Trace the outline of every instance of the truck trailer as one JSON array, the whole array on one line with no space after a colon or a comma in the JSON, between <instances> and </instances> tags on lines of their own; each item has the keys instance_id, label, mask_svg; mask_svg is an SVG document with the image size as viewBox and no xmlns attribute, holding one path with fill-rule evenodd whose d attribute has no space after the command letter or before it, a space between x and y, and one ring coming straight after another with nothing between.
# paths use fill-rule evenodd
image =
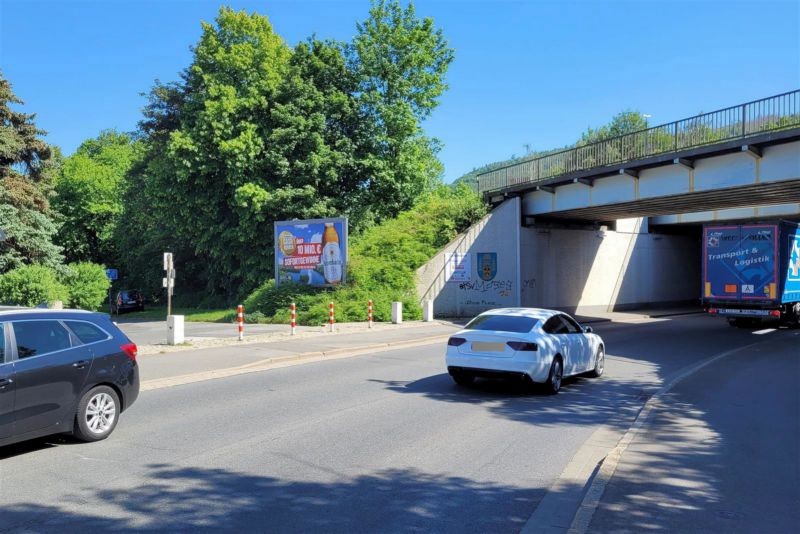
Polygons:
<instances>
[{"instance_id":1,"label":"truck trailer","mask_svg":"<svg viewBox=\"0 0 800 534\"><path fill-rule=\"evenodd\" d=\"M726 317L732 325L739 326L758 321L780 321L800 327L800 224L786 221L767 223L716 225L705 225L703 230L702 301L705 309L712 315Z\"/></svg>"}]
</instances>

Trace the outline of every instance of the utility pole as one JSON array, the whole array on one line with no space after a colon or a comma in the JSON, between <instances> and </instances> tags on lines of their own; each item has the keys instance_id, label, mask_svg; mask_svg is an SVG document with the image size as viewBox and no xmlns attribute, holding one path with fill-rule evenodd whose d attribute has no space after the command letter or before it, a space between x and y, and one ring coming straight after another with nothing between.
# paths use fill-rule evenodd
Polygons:
<instances>
[{"instance_id":1,"label":"utility pole","mask_svg":"<svg viewBox=\"0 0 800 534\"><path fill-rule=\"evenodd\" d=\"M167 317L171 316L171 300L173 292L175 279L175 271L173 261L173 255L169 252L165 252L163 256L163 268L166 272L166 276L162 281L163 285L167 290Z\"/></svg>"}]
</instances>

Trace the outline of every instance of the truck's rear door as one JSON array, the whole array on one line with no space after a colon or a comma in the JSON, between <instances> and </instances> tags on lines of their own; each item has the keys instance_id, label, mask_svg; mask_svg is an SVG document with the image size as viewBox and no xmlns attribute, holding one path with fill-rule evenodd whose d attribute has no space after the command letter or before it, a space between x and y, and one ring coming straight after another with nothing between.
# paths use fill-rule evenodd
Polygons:
<instances>
[{"instance_id":1,"label":"truck's rear door","mask_svg":"<svg viewBox=\"0 0 800 534\"><path fill-rule=\"evenodd\" d=\"M708 301L720 300L733 301L774 301L777 297L779 277L778 272L778 229L776 225L731 225L727 226L706 226L704 230L704 259L703 264L704 286L704 299Z\"/></svg>"}]
</instances>

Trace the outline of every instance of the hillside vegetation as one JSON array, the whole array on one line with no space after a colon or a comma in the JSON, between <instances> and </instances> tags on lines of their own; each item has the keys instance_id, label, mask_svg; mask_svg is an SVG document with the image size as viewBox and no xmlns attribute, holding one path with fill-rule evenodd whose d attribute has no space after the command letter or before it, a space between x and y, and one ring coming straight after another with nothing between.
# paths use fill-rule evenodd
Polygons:
<instances>
[{"instance_id":1,"label":"hillside vegetation","mask_svg":"<svg viewBox=\"0 0 800 534\"><path fill-rule=\"evenodd\" d=\"M420 198L411 209L400 213L398 217L374 226L352 239L350 246L347 285L334 289L324 289L285 284L276 288L273 280L268 280L245 300L246 319L251 322L289 323L289 306L294 301L297 305L299 324L314 325L328 322L328 303L335 302L336 321L366 321L368 299L374 301L374 317L376 321L389 321L391 301L403 301L405 319L417 319L421 317L421 310L416 293L415 278L416 270L452 239L486 214L487 210L480 197L464 184L455 188L440 187Z\"/></svg>"}]
</instances>

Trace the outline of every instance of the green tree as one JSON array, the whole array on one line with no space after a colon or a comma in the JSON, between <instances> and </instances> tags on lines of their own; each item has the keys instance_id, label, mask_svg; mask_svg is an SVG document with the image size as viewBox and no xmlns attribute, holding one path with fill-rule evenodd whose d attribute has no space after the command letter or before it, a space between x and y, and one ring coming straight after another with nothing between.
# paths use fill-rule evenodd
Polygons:
<instances>
[{"instance_id":1,"label":"green tree","mask_svg":"<svg viewBox=\"0 0 800 534\"><path fill-rule=\"evenodd\" d=\"M448 68L454 58L454 52L449 46L441 30L435 29L431 18L418 19L412 2L404 9L398 0L374 0L367 20L357 25L357 33L349 50L351 64L359 79L359 100L363 109L372 118L373 130L370 134L372 145L371 169L376 178L372 201L377 204L387 206L392 215L409 208L421 193L432 188L440 180L443 169L437 157L440 146L439 141L425 136L420 123L427 118L439 103L439 98L447 88L445 77Z\"/></svg>"},{"instance_id":2,"label":"green tree","mask_svg":"<svg viewBox=\"0 0 800 534\"><path fill-rule=\"evenodd\" d=\"M62 263L61 249L53 244L53 237L57 229L48 200L53 176L57 170L61 155L42 139L45 132L37 128L34 122L35 115L16 111L10 106L24 104L14 93L7 79L0 75L0 273L27 264L36 263L53 267Z\"/></svg>"},{"instance_id":3,"label":"green tree","mask_svg":"<svg viewBox=\"0 0 800 534\"><path fill-rule=\"evenodd\" d=\"M85 141L74 154L66 159L55 181L55 197L52 204L62 217L62 224L55 241L63 247L67 261L87 261L116 265L117 253L112 237L122 209L122 184L124 176L132 166L135 156L135 147L130 136L110 130L103 132L96 138Z\"/></svg>"},{"instance_id":4,"label":"green tree","mask_svg":"<svg viewBox=\"0 0 800 534\"><path fill-rule=\"evenodd\" d=\"M273 245L272 226L273 220L346 215L356 232L403 209L435 182L442 169L436 157L437 143L424 137L418 123L430 114L444 88L443 75L452 53L429 21L418 21L411 10L400 11L399 19L388 18L397 3L376 3L369 24L377 29L370 37L365 25L360 44L351 46L312 38L290 50L263 16L221 9L214 24L204 24L202 36L194 50L194 61L177 83L155 85L141 127L145 156L128 172L123 202L125 220L138 230L135 234L117 227L117 243L127 271L147 272L147 279L160 281L157 256L160 250L172 250L181 270L179 287L231 299L258 285L272 273ZM387 93L381 91L379 54L391 55L392 72L386 72L386 84L397 88ZM391 46L382 52L371 39L383 39L383 32L390 32Z\"/></svg>"},{"instance_id":5,"label":"green tree","mask_svg":"<svg viewBox=\"0 0 800 534\"><path fill-rule=\"evenodd\" d=\"M614 116L610 122L596 129L589 127L586 131L581 134L581 138L575 146L580 146L624 135L630 133L646 129L648 125L646 117L637 111L626 110L621 112Z\"/></svg>"},{"instance_id":6,"label":"green tree","mask_svg":"<svg viewBox=\"0 0 800 534\"><path fill-rule=\"evenodd\" d=\"M40 265L22 265L0 276L0 303L32 307L45 303L51 303L57 300L66 301L68 296L67 288L59 281L57 273L53 269Z\"/></svg>"},{"instance_id":7,"label":"green tree","mask_svg":"<svg viewBox=\"0 0 800 534\"><path fill-rule=\"evenodd\" d=\"M62 281L66 287L68 295L67 306L71 308L90 310L96 310L107 299L110 282L106 276L105 266L87 262L81 262L68 265Z\"/></svg>"}]
</instances>

